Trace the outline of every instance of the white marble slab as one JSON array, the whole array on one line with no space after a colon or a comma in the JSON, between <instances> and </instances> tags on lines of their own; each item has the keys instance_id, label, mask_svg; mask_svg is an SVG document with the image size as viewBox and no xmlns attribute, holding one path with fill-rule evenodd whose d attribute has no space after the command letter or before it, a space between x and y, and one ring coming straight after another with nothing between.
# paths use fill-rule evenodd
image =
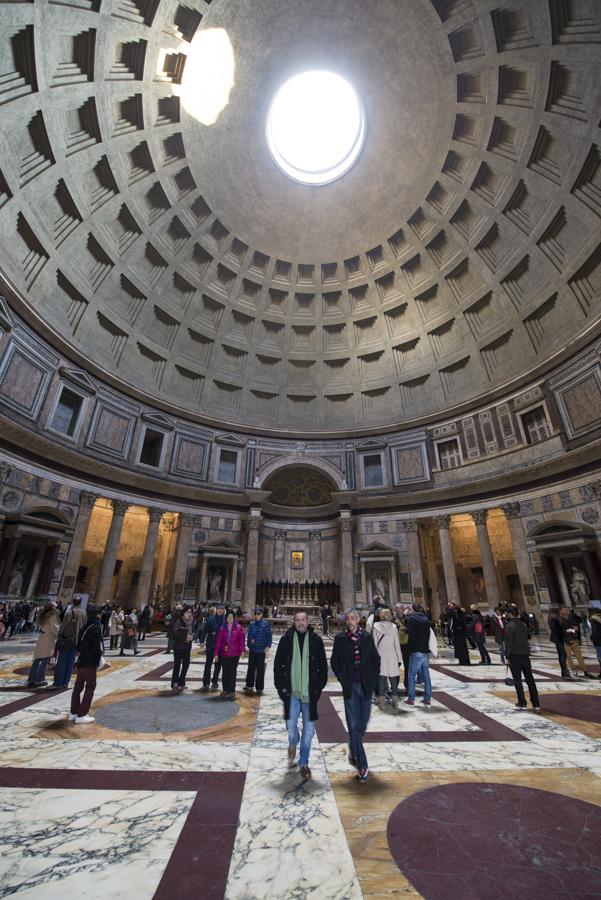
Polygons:
<instances>
[{"instance_id":1,"label":"white marble slab","mask_svg":"<svg viewBox=\"0 0 601 900\"><path fill-rule=\"evenodd\" d=\"M3 813L0 823L0 897L9 896L25 900L72 900L132 896L144 900L153 896L195 796L189 792L159 792L119 791L0 789L0 803Z\"/></svg>"}]
</instances>

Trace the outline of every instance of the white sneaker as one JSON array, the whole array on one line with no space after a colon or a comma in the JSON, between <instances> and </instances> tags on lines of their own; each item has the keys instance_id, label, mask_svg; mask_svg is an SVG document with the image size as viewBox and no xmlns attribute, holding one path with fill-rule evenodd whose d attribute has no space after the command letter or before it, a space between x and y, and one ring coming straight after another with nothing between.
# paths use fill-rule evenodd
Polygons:
<instances>
[{"instance_id":1,"label":"white sneaker","mask_svg":"<svg viewBox=\"0 0 601 900\"><path fill-rule=\"evenodd\" d=\"M76 724L89 724L94 722L95 718L87 715L85 716L79 716L75 717L74 722Z\"/></svg>"},{"instance_id":2,"label":"white sneaker","mask_svg":"<svg viewBox=\"0 0 601 900\"><path fill-rule=\"evenodd\" d=\"M68 721L72 723L74 723L75 722L77 718L76 714L69 713L68 717Z\"/></svg>"}]
</instances>

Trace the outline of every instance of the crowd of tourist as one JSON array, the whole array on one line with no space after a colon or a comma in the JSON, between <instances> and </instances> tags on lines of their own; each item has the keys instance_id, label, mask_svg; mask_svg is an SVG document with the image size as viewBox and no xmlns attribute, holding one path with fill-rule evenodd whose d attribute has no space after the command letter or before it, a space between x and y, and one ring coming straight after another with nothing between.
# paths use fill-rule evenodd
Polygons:
<instances>
[{"instance_id":1,"label":"crowd of tourist","mask_svg":"<svg viewBox=\"0 0 601 900\"><path fill-rule=\"evenodd\" d=\"M246 633L239 619L241 610L227 609L222 602L213 607L185 605L125 609L115 603L84 608L76 595L65 610L59 602L47 602L42 608L26 601L0 607L1 636L8 638L28 630L38 631L27 683L28 688L66 689L76 669L69 720L78 725L95 721L89 714L107 637L110 651L139 653L138 645L153 628L167 632L168 652L174 654L170 688L175 695L184 691L194 640L204 647L205 657L201 692L219 692L219 699L234 701L239 660L249 655L244 694L260 696L264 690L266 661L273 642L272 630L262 608L256 608ZM419 603L389 608L378 595L365 624L354 609L344 614L344 627L335 635L329 664L342 688L349 741L349 762L356 767L358 782L367 782L369 769L363 740L374 702L382 711L389 705L397 712L402 693L409 710L417 701L417 684L423 685L421 702L427 709L433 700L429 663L438 653L437 631L452 645L458 665L471 665L468 645L480 655L479 665L492 665L486 642L488 634L496 645L501 664L507 666L507 683L515 685L518 709L528 709L522 680L527 686L533 710L541 708L530 660L530 638L536 629L532 617L510 604L501 604L486 618L475 604L468 611L451 601L437 624ZM288 761L296 766L297 748L299 773L305 782L312 777L309 763L319 698L328 680L328 662L322 637L310 624L307 612L298 611L278 644L274 664L274 684L283 703L288 733ZM601 609L591 608L585 621L572 608L561 608L549 614L549 637L556 649L563 678L594 677L585 664L581 646L584 634L588 634L601 664ZM322 634L327 636L331 613L329 607L322 617ZM53 684L46 682L47 667L54 658Z\"/></svg>"}]
</instances>

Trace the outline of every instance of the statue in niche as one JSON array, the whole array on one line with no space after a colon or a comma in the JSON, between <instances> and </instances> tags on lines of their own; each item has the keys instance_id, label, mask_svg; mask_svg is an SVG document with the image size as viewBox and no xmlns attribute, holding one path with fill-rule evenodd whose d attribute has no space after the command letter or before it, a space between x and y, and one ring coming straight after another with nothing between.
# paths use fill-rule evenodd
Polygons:
<instances>
[{"instance_id":1,"label":"statue in niche","mask_svg":"<svg viewBox=\"0 0 601 900\"><path fill-rule=\"evenodd\" d=\"M387 601L388 595L388 584L385 578L381 575L376 575L372 580L372 595L379 595L383 600Z\"/></svg>"},{"instance_id":2,"label":"statue in niche","mask_svg":"<svg viewBox=\"0 0 601 900\"><path fill-rule=\"evenodd\" d=\"M221 588L223 579L221 573L217 572L211 576L209 583L209 592L211 603L212 605L221 600Z\"/></svg>"},{"instance_id":3,"label":"statue in niche","mask_svg":"<svg viewBox=\"0 0 601 900\"><path fill-rule=\"evenodd\" d=\"M570 591L572 601L575 605L588 607L590 603L591 591L590 584L584 571L578 567L574 567L572 573L572 579Z\"/></svg>"},{"instance_id":4,"label":"statue in niche","mask_svg":"<svg viewBox=\"0 0 601 900\"><path fill-rule=\"evenodd\" d=\"M15 561L9 578L8 587L8 594L11 596L22 596L24 576L26 565L26 561L23 556L19 556Z\"/></svg>"}]
</instances>

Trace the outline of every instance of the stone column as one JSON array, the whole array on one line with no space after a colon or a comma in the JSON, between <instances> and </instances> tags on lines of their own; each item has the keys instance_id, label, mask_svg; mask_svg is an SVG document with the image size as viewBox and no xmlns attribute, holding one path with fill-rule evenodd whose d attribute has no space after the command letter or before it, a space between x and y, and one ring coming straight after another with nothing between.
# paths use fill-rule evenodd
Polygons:
<instances>
[{"instance_id":1,"label":"stone column","mask_svg":"<svg viewBox=\"0 0 601 900\"><path fill-rule=\"evenodd\" d=\"M586 550L582 553L584 561L586 574L591 588L591 599L596 600L601 600L601 578L599 574L599 567L598 558L594 552Z\"/></svg>"},{"instance_id":2,"label":"stone column","mask_svg":"<svg viewBox=\"0 0 601 900\"><path fill-rule=\"evenodd\" d=\"M399 593L397 561L395 557L390 564L390 580L391 578L390 587L391 603L393 610L400 601Z\"/></svg>"},{"instance_id":3,"label":"stone column","mask_svg":"<svg viewBox=\"0 0 601 900\"><path fill-rule=\"evenodd\" d=\"M309 554L309 563L307 577L308 581L314 580L319 582L321 575L321 533L317 531L310 531Z\"/></svg>"},{"instance_id":4,"label":"stone column","mask_svg":"<svg viewBox=\"0 0 601 900\"><path fill-rule=\"evenodd\" d=\"M111 500L113 514L105 547L94 600L97 605L101 605L112 599L109 595L114 574L114 570L125 516L130 504L122 500Z\"/></svg>"},{"instance_id":5,"label":"stone column","mask_svg":"<svg viewBox=\"0 0 601 900\"><path fill-rule=\"evenodd\" d=\"M344 610L352 609L355 604L355 599L353 569L352 522L349 511L343 510L340 514L340 535L341 539L340 550L340 579L341 599Z\"/></svg>"},{"instance_id":6,"label":"stone column","mask_svg":"<svg viewBox=\"0 0 601 900\"><path fill-rule=\"evenodd\" d=\"M496 569L488 532L487 527L488 510L479 510L470 514L476 526L483 571L487 595L487 601L490 608L493 609L500 603L500 595Z\"/></svg>"},{"instance_id":7,"label":"stone column","mask_svg":"<svg viewBox=\"0 0 601 900\"><path fill-rule=\"evenodd\" d=\"M5 540L2 549L2 560L0 580L0 594L7 594L9 583L9 577L17 556L18 545L20 540L18 536L13 536Z\"/></svg>"},{"instance_id":8,"label":"stone column","mask_svg":"<svg viewBox=\"0 0 601 900\"><path fill-rule=\"evenodd\" d=\"M406 533L406 537L413 598L417 602L425 603L424 590L424 582L421 559L418 528L418 524L416 520L411 519L403 521L403 525Z\"/></svg>"},{"instance_id":9,"label":"stone column","mask_svg":"<svg viewBox=\"0 0 601 900\"><path fill-rule=\"evenodd\" d=\"M280 579L283 583L285 580L285 566L284 561L286 534L285 530L276 530L275 534L274 575L274 579L277 583Z\"/></svg>"},{"instance_id":10,"label":"stone column","mask_svg":"<svg viewBox=\"0 0 601 900\"><path fill-rule=\"evenodd\" d=\"M249 611L254 608L256 601L256 589L258 565L258 555L260 531L262 519L260 510L251 509L248 521L248 533L245 566L244 589L242 601L244 610Z\"/></svg>"},{"instance_id":11,"label":"stone column","mask_svg":"<svg viewBox=\"0 0 601 900\"><path fill-rule=\"evenodd\" d=\"M39 594L43 596L48 594L52 582L58 559L60 548L59 542L47 545L44 554L39 579Z\"/></svg>"},{"instance_id":12,"label":"stone column","mask_svg":"<svg viewBox=\"0 0 601 900\"><path fill-rule=\"evenodd\" d=\"M506 517L509 530L523 597L525 609L534 613L537 617L542 626L542 612L538 595L536 590L534 576L530 556L527 549L525 537L521 521L521 509L519 503L515 502L502 505L501 509Z\"/></svg>"},{"instance_id":13,"label":"stone column","mask_svg":"<svg viewBox=\"0 0 601 900\"><path fill-rule=\"evenodd\" d=\"M148 508L147 512L149 520L145 541L136 595L136 605L139 610L143 605L149 601L149 593L151 586L155 553L157 545L161 518L163 514L163 510L158 508Z\"/></svg>"},{"instance_id":14,"label":"stone column","mask_svg":"<svg viewBox=\"0 0 601 900\"><path fill-rule=\"evenodd\" d=\"M541 562L548 591L550 606L559 607L563 605L563 599L554 563L554 556L541 553Z\"/></svg>"},{"instance_id":15,"label":"stone column","mask_svg":"<svg viewBox=\"0 0 601 900\"><path fill-rule=\"evenodd\" d=\"M232 561L231 570L230 593L230 604L233 605L235 598L236 586L238 567L238 559L236 558Z\"/></svg>"},{"instance_id":16,"label":"stone column","mask_svg":"<svg viewBox=\"0 0 601 900\"><path fill-rule=\"evenodd\" d=\"M79 495L80 506L74 530L64 571L61 596L65 600L70 600L73 594L79 569L82 554L93 509L98 498L95 494L83 491Z\"/></svg>"},{"instance_id":17,"label":"stone column","mask_svg":"<svg viewBox=\"0 0 601 900\"><path fill-rule=\"evenodd\" d=\"M171 595L171 605L175 605L178 602L182 602L184 598L189 555L194 517L188 514L180 514L173 576Z\"/></svg>"},{"instance_id":18,"label":"stone column","mask_svg":"<svg viewBox=\"0 0 601 900\"><path fill-rule=\"evenodd\" d=\"M459 591L449 527L450 527L450 515L444 515L435 517L435 522L439 530L439 536L440 540L445 583L448 602L453 602L460 606L461 605Z\"/></svg>"},{"instance_id":19,"label":"stone column","mask_svg":"<svg viewBox=\"0 0 601 900\"><path fill-rule=\"evenodd\" d=\"M201 565L200 569L199 582L197 586L197 599L203 606L206 602L207 586L208 555L202 554L201 559Z\"/></svg>"},{"instance_id":20,"label":"stone column","mask_svg":"<svg viewBox=\"0 0 601 900\"><path fill-rule=\"evenodd\" d=\"M368 606L369 601L367 585L367 579L366 562L361 559L360 564L361 580L363 605Z\"/></svg>"}]
</instances>

